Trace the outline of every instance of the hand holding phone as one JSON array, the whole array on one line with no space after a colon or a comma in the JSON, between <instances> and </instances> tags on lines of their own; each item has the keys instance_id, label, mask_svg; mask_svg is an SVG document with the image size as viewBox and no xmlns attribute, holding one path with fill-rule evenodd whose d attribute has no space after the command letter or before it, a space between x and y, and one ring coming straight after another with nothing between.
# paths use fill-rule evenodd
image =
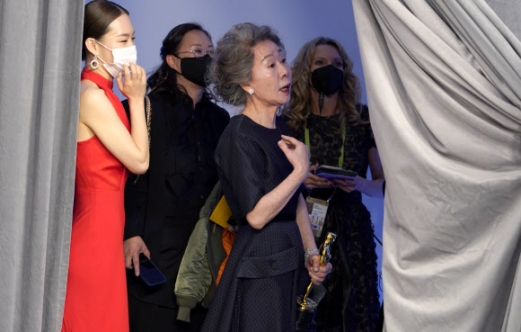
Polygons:
<instances>
[{"instance_id":1,"label":"hand holding phone","mask_svg":"<svg viewBox=\"0 0 521 332\"><path fill-rule=\"evenodd\" d=\"M155 286L165 282L166 278L162 272L143 254L140 254L140 276L143 281L149 286Z\"/></svg>"},{"instance_id":2,"label":"hand holding phone","mask_svg":"<svg viewBox=\"0 0 521 332\"><path fill-rule=\"evenodd\" d=\"M135 236L130 238L129 238L124 241L125 263L127 269L133 269L136 276L139 276L139 256L142 252L145 256L150 257L150 253L148 249L141 236Z\"/></svg>"},{"instance_id":3,"label":"hand holding phone","mask_svg":"<svg viewBox=\"0 0 521 332\"><path fill-rule=\"evenodd\" d=\"M355 172L350 170L346 170L339 167L329 166L325 165L321 165L317 167L315 171L315 175L327 179L348 179L352 180L356 178L358 174Z\"/></svg>"}]
</instances>

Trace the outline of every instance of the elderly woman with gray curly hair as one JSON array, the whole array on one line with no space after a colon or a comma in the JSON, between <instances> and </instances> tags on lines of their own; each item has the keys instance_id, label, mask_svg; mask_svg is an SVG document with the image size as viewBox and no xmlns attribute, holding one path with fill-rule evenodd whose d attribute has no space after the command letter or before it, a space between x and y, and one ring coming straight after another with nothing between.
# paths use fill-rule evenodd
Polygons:
<instances>
[{"instance_id":1,"label":"elderly woman with gray curly hair","mask_svg":"<svg viewBox=\"0 0 521 332\"><path fill-rule=\"evenodd\" d=\"M296 297L304 293L310 277L314 284L320 284L331 270L331 264L321 266L309 220L306 204L300 192L301 186L309 171L308 149L304 144L289 136L291 132L283 120L276 115L279 107L287 103L290 97L291 69L287 62L283 43L270 27L244 23L233 26L217 44L217 51L209 73L209 81L214 84L214 93L227 103L244 107L242 111L231 119L218 144L215 155L219 177L226 198L238 227L236 238L202 331L291 331L295 329L297 306Z\"/></svg>"}]
</instances>

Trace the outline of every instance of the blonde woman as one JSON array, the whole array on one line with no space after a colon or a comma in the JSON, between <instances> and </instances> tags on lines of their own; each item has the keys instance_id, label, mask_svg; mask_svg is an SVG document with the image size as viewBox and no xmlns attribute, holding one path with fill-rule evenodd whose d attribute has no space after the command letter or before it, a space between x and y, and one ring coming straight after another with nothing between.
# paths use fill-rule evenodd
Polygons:
<instances>
[{"instance_id":1,"label":"blonde woman","mask_svg":"<svg viewBox=\"0 0 521 332\"><path fill-rule=\"evenodd\" d=\"M370 125L367 107L359 103L360 90L357 77L352 72L353 65L342 46L334 39L319 37L303 45L292 64L293 76L290 102L284 113L295 136L309 147L310 155L310 173L305 180L305 195L321 201L329 200L324 226L317 240L321 243L328 231L338 235L332 249L332 263L335 268L324 283L328 291L320 303L317 312L317 331L374 331L380 306L377 285L377 268L373 227L368 211L362 202L362 194L377 197L383 197L384 175ZM314 174L316 168L323 165L337 167L352 171L357 175L347 179L322 177ZM372 181L365 178L368 166L371 172Z\"/></svg>"}]
</instances>

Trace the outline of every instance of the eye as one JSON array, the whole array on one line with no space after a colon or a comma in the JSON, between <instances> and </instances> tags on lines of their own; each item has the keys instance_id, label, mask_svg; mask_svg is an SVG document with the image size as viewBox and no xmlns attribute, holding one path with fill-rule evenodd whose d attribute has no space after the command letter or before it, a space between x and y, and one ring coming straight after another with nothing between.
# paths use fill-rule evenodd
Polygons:
<instances>
[{"instance_id":1,"label":"eye","mask_svg":"<svg viewBox=\"0 0 521 332\"><path fill-rule=\"evenodd\" d=\"M333 63L334 66L338 68L343 68L343 62L339 61L337 61Z\"/></svg>"},{"instance_id":2,"label":"eye","mask_svg":"<svg viewBox=\"0 0 521 332\"><path fill-rule=\"evenodd\" d=\"M284 63L282 64L286 63L287 59L286 61L286 58L283 58L281 61L281 63Z\"/></svg>"},{"instance_id":3,"label":"eye","mask_svg":"<svg viewBox=\"0 0 521 332\"><path fill-rule=\"evenodd\" d=\"M206 53L211 57L213 57L215 53L215 51L213 50L207 50Z\"/></svg>"},{"instance_id":4,"label":"eye","mask_svg":"<svg viewBox=\"0 0 521 332\"><path fill-rule=\"evenodd\" d=\"M320 59L318 60L317 60L313 63L318 66L322 66L324 65L324 61Z\"/></svg>"},{"instance_id":5,"label":"eye","mask_svg":"<svg viewBox=\"0 0 521 332\"><path fill-rule=\"evenodd\" d=\"M193 51L196 56L199 57L203 55L203 50L201 49L194 49Z\"/></svg>"}]
</instances>

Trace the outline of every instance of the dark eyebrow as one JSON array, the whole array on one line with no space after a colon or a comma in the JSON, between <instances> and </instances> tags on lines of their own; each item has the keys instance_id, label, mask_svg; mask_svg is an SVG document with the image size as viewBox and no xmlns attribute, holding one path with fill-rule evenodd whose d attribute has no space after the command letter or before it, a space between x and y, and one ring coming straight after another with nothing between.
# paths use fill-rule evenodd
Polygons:
<instances>
[{"instance_id":1,"label":"dark eyebrow","mask_svg":"<svg viewBox=\"0 0 521 332\"><path fill-rule=\"evenodd\" d=\"M201 44L195 43L190 45L191 46L202 46L200 47L204 46ZM208 47L214 47L214 45L213 44L209 44Z\"/></svg>"},{"instance_id":2,"label":"dark eyebrow","mask_svg":"<svg viewBox=\"0 0 521 332\"><path fill-rule=\"evenodd\" d=\"M117 37L127 37L127 38L131 36L131 35L127 33L124 33L119 35L115 36ZM136 35L135 34L135 32L133 32L132 36Z\"/></svg>"}]
</instances>

